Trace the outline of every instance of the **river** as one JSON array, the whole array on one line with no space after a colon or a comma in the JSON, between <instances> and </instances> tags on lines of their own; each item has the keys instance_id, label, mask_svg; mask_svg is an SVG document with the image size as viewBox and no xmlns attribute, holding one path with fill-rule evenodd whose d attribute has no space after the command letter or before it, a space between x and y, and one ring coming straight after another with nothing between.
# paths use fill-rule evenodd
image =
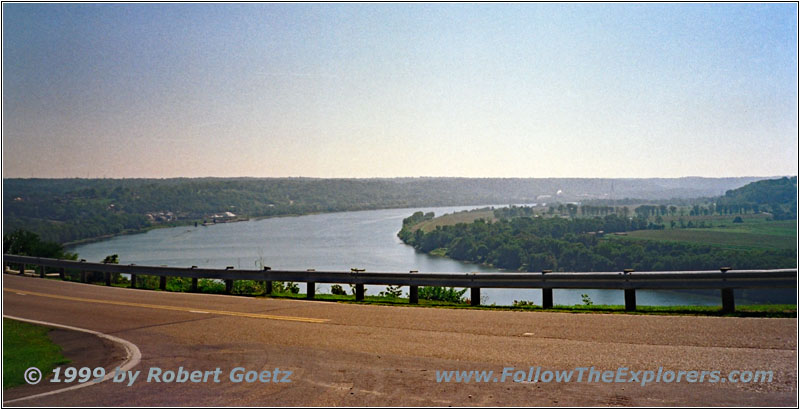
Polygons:
<instances>
[{"instance_id":1,"label":"river","mask_svg":"<svg viewBox=\"0 0 800 410\"><path fill-rule=\"evenodd\" d=\"M195 227L187 226L152 230L145 233L120 236L98 242L74 246L70 250L90 262L101 261L107 255L118 254L121 264L160 265L187 267L194 265L205 268L222 268L229 266L244 269L257 269L260 262L273 269L298 270L308 269L349 271L352 267L369 271L470 272L496 272L497 269L424 254L401 242L396 235L402 224L402 220L416 211L435 212L436 216L462 210L481 208L478 206L397 209L332 213L290 217L280 217ZM704 292L649 291L637 291L637 305L719 305L719 291ZM622 290L575 290L555 289L554 304L573 305L582 303L582 294L587 294L594 304L624 304ZM541 289L482 289L483 304L511 305L514 300L527 300L541 305ZM761 296L737 294L737 304L767 302ZM378 294L385 286L367 286L367 294ZM318 284L318 293L329 293L329 284ZM305 284L300 284L301 292L305 292Z\"/></svg>"}]
</instances>

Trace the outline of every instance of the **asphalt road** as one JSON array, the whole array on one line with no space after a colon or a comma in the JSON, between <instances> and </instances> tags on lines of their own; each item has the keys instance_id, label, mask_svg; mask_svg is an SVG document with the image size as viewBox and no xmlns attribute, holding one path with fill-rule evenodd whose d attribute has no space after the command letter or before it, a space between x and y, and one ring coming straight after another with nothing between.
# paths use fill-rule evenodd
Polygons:
<instances>
[{"instance_id":1,"label":"asphalt road","mask_svg":"<svg viewBox=\"0 0 800 410\"><path fill-rule=\"evenodd\" d=\"M3 314L96 330L130 341L139 347L143 361L132 370L143 372L133 384L106 382L59 394L6 404L15 406L477 406L797 406L797 319L780 319L618 315L466 310L378 306L120 289L3 274ZM719 371L723 378L735 370L774 372L772 382L747 383L671 382L632 383L576 382L577 368L594 366L595 370L664 371ZM531 366L552 371L574 371L572 382L514 383L510 377L504 382L438 383L437 371L491 371L499 379L505 366L528 372ZM155 367L166 370L211 371L219 368L219 381L173 383L145 381L148 372ZM270 382L231 382L228 375L236 366L257 372L270 371ZM288 382L273 383L276 367ZM4 400L24 392L4 391Z\"/></svg>"}]
</instances>

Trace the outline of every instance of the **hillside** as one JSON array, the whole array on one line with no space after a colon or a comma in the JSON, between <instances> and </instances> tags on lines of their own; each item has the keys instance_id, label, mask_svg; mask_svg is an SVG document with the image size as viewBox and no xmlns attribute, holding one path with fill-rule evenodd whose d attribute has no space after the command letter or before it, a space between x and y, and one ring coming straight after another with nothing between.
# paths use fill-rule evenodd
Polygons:
<instances>
[{"instance_id":1,"label":"hillside","mask_svg":"<svg viewBox=\"0 0 800 410\"><path fill-rule=\"evenodd\" d=\"M740 210L760 212L771 212L776 220L797 219L797 176L794 177L757 181L737 189L727 191L724 196L720 197L717 202L717 210L729 213L734 213Z\"/></svg>"},{"instance_id":2,"label":"hillside","mask_svg":"<svg viewBox=\"0 0 800 410\"><path fill-rule=\"evenodd\" d=\"M266 178L86 179L3 179L3 206L4 234L20 228L37 233L44 239L61 243L145 229L153 226L211 221L220 216L241 218L402 207L544 202L633 197L654 199L676 197L715 196L758 179L753 177L731 178L619 179L579 178L509 179L430 178L358 179Z\"/></svg>"}]
</instances>

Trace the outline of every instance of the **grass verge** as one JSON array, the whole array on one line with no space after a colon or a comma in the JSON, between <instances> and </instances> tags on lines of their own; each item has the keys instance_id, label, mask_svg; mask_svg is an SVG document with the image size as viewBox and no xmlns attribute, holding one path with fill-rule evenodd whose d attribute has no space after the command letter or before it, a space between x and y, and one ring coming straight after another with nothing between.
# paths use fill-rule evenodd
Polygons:
<instances>
[{"instance_id":1,"label":"grass verge","mask_svg":"<svg viewBox=\"0 0 800 410\"><path fill-rule=\"evenodd\" d=\"M53 343L48 336L50 328L3 318L3 389L25 384L24 373L29 367L37 367L45 378L58 365L69 363L69 360L64 357L61 352L61 347Z\"/></svg>"},{"instance_id":2,"label":"grass verge","mask_svg":"<svg viewBox=\"0 0 800 410\"><path fill-rule=\"evenodd\" d=\"M487 310L526 311L586 313L666 315L722 316L739 317L754 317L797 318L797 306L793 304L747 305L736 306L736 313L721 313L721 306L638 306L636 311L626 312L623 305L557 305L550 309L544 309L540 306L502 306L490 305L472 306L466 303L457 303L420 299L418 305L410 305L408 298L396 297L366 296L363 301L355 301L354 295L342 295L316 294L314 300L347 303L393 306L406 306ZM275 293L268 297L291 299L307 299L305 294Z\"/></svg>"},{"instance_id":3,"label":"grass verge","mask_svg":"<svg viewBox=\"0 0 800 410\"><path fill-rule=\"evenodd\" d=\"M399 297L366 295L364 301L356 301L354 295L337 295L316 293L314 300L334 302L394 306L414 306L443 308L494 310L561 312L584 313L636 314L749 317L797 318L797 304L737 305L735 313L722 314L720 306L638 306L636 311L626 312L623 305L557 305L550 309L544 309L536 305L514 306L504 306L488 305L472 306L467 303L457 303L442 301L420 299L418 305L410 305L408 298ZM240 296L257 297L266 297L303 300L308 299L305 293L274 292L270 295L265 295L262 289L253 286L243 287L240 292L235 285L233 293ZM224 292L224 283L207 280L201 280L198 293L220 294ZM167 291L189 292L190 279L186 278L169 278ZM140 284L139 288L158 291L154 276L152 283L146 287ZM131 285L127 283L115 283L111 286L127 288ZM105 283L94 283L99 286ZM254 281L238 281L242 282L256 282Z\"/></svg>"}]
</instances>

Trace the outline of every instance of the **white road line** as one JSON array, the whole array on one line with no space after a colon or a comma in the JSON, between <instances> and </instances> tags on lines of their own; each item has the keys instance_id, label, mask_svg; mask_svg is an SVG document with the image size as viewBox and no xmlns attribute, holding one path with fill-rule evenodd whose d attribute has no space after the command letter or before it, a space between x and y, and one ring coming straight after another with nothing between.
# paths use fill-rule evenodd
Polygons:
<instances>
[{"instance_id":1,"label":"white road line","mask_svg":"<svg viewBox=\"0 0 800 410\"><path fill-rule=\"evenodd\" d=\"M126 349L126 358L119 366L121 371L127 371L139 364L141 360L141 353L138 347L134 344L126 340L99 332L91 330L64 325L48 322L16 317L8 315L3 315L4 318L26 322L41 325L88 333L107 339L115 343L121 344ZM112 378L114 373L110 372L99 382L95 382L91 381L52 391L29 396L6 401L3 402L3 405L20 401L43 397L94 385Z\"/></svg>"}]
</instances>

